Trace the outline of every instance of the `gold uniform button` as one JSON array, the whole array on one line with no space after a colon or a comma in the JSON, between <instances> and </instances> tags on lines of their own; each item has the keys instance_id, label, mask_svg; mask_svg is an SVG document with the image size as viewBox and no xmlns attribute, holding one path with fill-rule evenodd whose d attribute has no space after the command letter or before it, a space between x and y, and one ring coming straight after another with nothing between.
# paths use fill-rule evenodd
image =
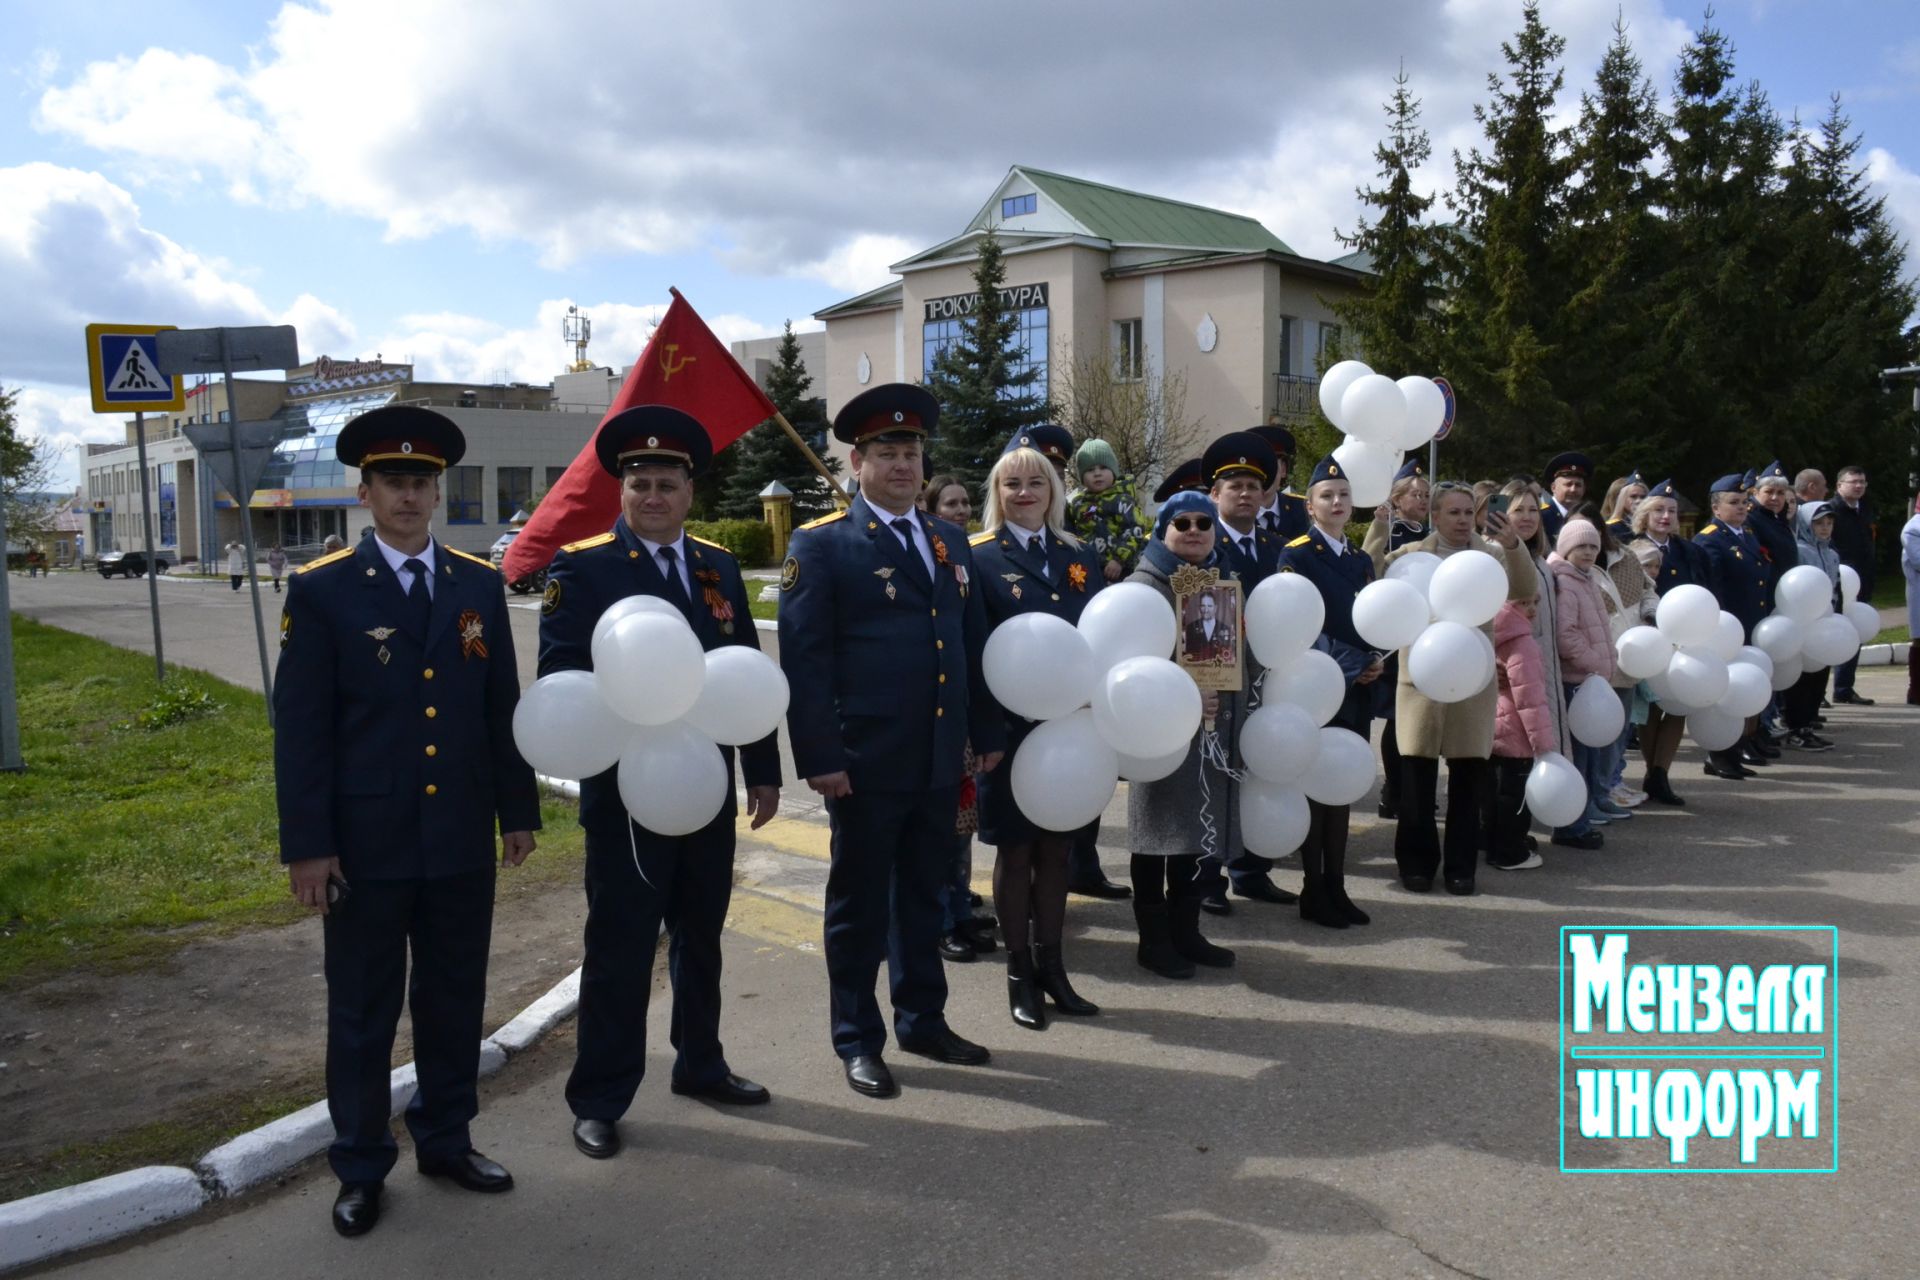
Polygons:
<instances>
[{"instance_id":1,"label":"gold uniform button","mask_svg":"<svg viewBox=\"0 0 1920 1280\"><path fill-rule=\"evenodd\" d=\"M1051 601L1057 602L1060 600L1060 596L1056 592L1051 595Z\"/></svg>"},{"instance_id":2,"label":"gold uniform button","mask_svg":"<svg viewBox=\"0 0 1920 1280\"><path fill-rule=\"evenodd\" d=\"M427 718L433 718L437 716L437 711L435 707L430 706L425 709L425 714Z\"/></svg>"},{"instance_id":3,"label":"gold uniform button","mask_svg":"<svg viewBox=\"0 0 1920 1280\"><path fill-rule=\"evenodd\" d=\"M437 786L433 784L428 784L425 788L425 795L432 796L437 794Z\"/></svg>"},{"instance_id":4,"label":"gold uniform button","mask_svg":"<svg viewBox=\"0 0 1920 1280\"><path fill-rule=\"evenodd\" d=\"M944 707L936 708L936 716L940 717L944 716Z\"/></svg>"},{"instance_id":5,"label":"gold uniform button","mask_svg":"<svg viewBox=\"0 0 1920 1280\"><path fill-rule=\"evenodd\" d=\"M430 744L425 749L425 754L429 757L437 756L437 746Z\"/></svg>"},{"instance_id":6,"label":"gold uniform button","mask_svg":"<svg viewBox=\"0 0 1920 1280\"><path fill-rule=\"evenodd\" d=\"M936 640L936 650L944 650L944 642L941 640Z\"/></svg>"},{"instance_id":7,"label":"gold uniform button","mask_svg":"<svg viewBox=\"0 0 1920 1280\"><path fill-rule=\"evenodd\" d=\"M423 679L430 680L434 678L434 670L431 668L426 668L423 673Z\"/></svg>"},{"instance_id":8,"label":"gold uniform button","mask_svg":"<svg viewBox=\"0 0 1920 1280\"><path fill-rule=\"evenodd\" d=\"M943 673L938 676L938 683L942 684L946 683L947 676Z\"/></svg>"},{"instance_id":9,"label":"gold uniform button","mask_svg":"<svg viewBox=\"0 0 1920 1280\"><path fill-rule=\"evenodd\" d=\"M937 608L935 608L930 610L931 616L936 617L938 616Z\"/></svg>"},{"instance_id":10,"label":"gold uniform button","mask_svg":"<svg viewBox=\"0 0 1920 1280\"><path fill-rule=\"evenodd\" d=\"M630 550L629 555L630 559L638 559L639 555L638 551Z\"/></svg>"}]
</instances>

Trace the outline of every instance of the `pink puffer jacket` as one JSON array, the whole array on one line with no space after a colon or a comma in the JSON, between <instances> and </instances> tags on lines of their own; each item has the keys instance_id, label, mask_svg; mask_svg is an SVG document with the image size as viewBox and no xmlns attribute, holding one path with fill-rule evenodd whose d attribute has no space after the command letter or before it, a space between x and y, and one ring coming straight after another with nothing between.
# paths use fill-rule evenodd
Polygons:
<instances>
[{"instance_id":1,"label":"pink puffer jacket","mask_svg":"<svg viewBox=\"0 0 1920 1280\"><path fill-rule=\"evenodd\" d=\"M1558 646L1563 681L1568 685L1578 685L1592 674L1611 681L1615 672L1615 660L1606 605L1600 589L1584 572L1565 560L1556 552L1547 560L1557 585L1558 620Z\"/></svg>"},{"instance_id":2,"label":"pink puffer jacket","mask_svg":"<svg viewBox=\"0 0 1920 1280\"><path fill-rule=\"evenodd\" d=\"M1559 689L1548 689L1544 657L1532 634L1530 620L1512 603L1504 606L1493 622L1498 694L1493 747L1493 755L1525 760L1560 748L1548 699L1559 699Z\"/></svg>"}]
</instances>

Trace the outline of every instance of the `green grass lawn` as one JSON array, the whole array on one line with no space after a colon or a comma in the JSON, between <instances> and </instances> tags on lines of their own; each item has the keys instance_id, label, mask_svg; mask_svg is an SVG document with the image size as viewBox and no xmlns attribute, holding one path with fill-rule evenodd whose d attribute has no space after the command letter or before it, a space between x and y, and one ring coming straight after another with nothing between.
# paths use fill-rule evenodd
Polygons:
<instances>
[{"instance_id":1,"label":"green grass lawn","mask_svg":"<svg viewBox=\"0 0 1920 1280\"><path fill-rule=\"evenodd\" d=\"M12 620L25 773L0 774L0 813L5 815L0 851L0 983L10 984L77 967L117 971L138 965L213 930L280 925L300 918L278 857L270 732L261 695L186 668L169 668L167 694L159 694L149 657L15 616ZM526 874L503 880L502 899L578 875L581 841L570 801L549 803L539 853ZM179 718L152 728L141 723L162 704Z\"/></svg>"}]
</instances>

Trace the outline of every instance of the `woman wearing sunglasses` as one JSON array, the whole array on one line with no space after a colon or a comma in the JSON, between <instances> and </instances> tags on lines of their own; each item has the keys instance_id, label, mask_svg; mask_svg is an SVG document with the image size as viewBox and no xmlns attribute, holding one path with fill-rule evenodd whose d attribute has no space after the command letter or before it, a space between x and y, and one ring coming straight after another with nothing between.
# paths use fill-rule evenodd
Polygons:
<instances>
[{"instance_id":1,"label":"woman wearing sunglasses","mask_svg":"<svg viewBox=\"0 0 1920 1280\"><path fill-rule=\"evenodd\" d=\"M1233 951L1212 945L1198 932L1202 890L1197 880L1201 852L1223 858L1244 848L1239 828L1237 784L1230 773L1204 760L1200 747L1210 722L1230 762L1237 761L1236 741L1245 706L1245 693L1202 692L1204 722L1188 749L1186 761L1164 780L1129 785L1128 809L1134 908L1139 937L1137 960L1145 968L1167 978L1192 978L1197 964L1224 968L1233 964ZM1128 582L1144 583L1158 592L1174 607L1171 577L1186 565L1218 570L1223 582L1236 577L1219 541L1217 511L1207 493L1188 491L1171 495L1159 509L1153 535Z\"/></svg>"},{"instance_id":2,"label":"woman wearing sunglasses","mask_svg":"<svg viewBox=\"0 0 1920 1280\"><path fill-rule=\"evenodd\" d=\"M1025 446L1004 453L988 474L982 532L970 540L989 622L993 627L1019 614L1039 610L1075 624L1091 595L1106 583L1099 555L1065 529L1066 496L1062 481L1045 455ZM1040 829L1025 817L1013 795L1010 768L981 775L979 838L996 847L993 881L995 908L1007 946L1010 1014L1018 1026L1044 1031L1048 1022L1043 994L1063 1013L1088 1017L1099 1009L1074 992L1064 966L1061 947L1068 890L1068 857L1076 834ZM1032 728L1034 723L1006 713L1009 758Z\"/></svg>"},{"instance_id":3,"label":"woman wearing sunglasses","mask_svg":"<svg viewBox=\"0 0 1920 1280\"><path fill-rule=\"evenodd\" d=\"M1491 755L1497 700L1497 680L1460 702L1440 703L1426 697L1413 683L1406 655L1402 655L1396 691L1396 725L1402 759L1402 790L1394 852L1403 884L1412 892L1430 892L1436 872L1442 872L1449 894L1473 894L1481 825L1480 801ZM1445 558L1469 550L1487 553L1502 564L1508 580L1508 599L1531 600L1539 592L1539 577L1505 514L1488 509L1485 520L1492 542L1474 533L1475 496L1471 485L1446 480L1436 486L1432 503L1432 534L1387 555L1376 570L1418 550ZM1444 848L1434 814L1439 766L1445 759L1449 778Z\"/></svg>"}]
</instances>

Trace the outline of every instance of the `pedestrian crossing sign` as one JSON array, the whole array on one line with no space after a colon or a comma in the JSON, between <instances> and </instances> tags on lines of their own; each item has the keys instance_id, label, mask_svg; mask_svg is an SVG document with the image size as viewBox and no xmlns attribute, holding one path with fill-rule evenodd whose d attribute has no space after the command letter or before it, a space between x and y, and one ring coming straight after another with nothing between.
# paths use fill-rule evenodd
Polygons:
<instances>
[{"instance_id":1,"label":"pedestrian crossing sign","mask_svg":"<svg viewBox=\"0 0 1920 1280\"><path fill-rule=\"evenodd\" d=\"M162 375L157 360L157 333L177 326L116 324L100 324L86 326L87 351L94 411L108 413L135 411L177 411L184 407L183 379Z\"/></svg>"}]
</instances>

